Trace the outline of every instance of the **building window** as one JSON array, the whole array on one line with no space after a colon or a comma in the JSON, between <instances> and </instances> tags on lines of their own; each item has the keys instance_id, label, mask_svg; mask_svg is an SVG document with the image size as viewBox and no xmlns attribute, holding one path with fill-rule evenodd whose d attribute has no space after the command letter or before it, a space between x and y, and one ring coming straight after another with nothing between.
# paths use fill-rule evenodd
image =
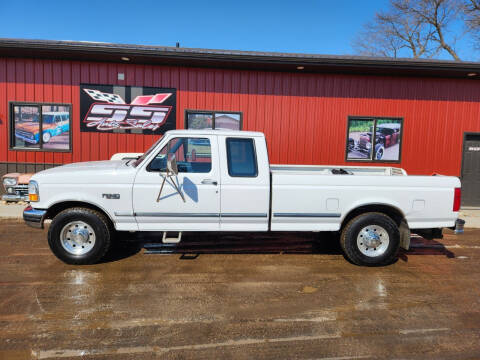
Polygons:
<instances>
[{"instance_id":1,"label":"building window","mask_svg":"<svg viewBox=\"0 0 480 360\"><path fill-rule=\"evenodd\" d=\"M185 115L185 128L190 129L217 129L240 130L242 129L242 113L238 112L207 111L186 110Z\"/></svg>"},{"instance_id":2,"label":"building window","mask_svg":"<svg viewBox=\"0 0 480 360\"><path fill-rule=\"evenodd\" d=\"M10 104L10 146L12 149L25 150L48 151L71 151L71 105L65 104L39 103L21 103L15 102Z\"/></svg>"},{"instance_id":3,"label":"building window","mask_svg":"<svg viewBox=\"0 0 480 360\"><path fill-rule=\"evenodd\" d=\"M256 177L258 173L257 164L253 139L241 138L227 138L226 141L227 158L228 172L231 177Z\"/></svg>"},{"instance_id":4,"label":"building window","mask_svg":"<svg viewBox=\"0 0 480 360\"><path fill-rule=\"evenodd\" d=\"M371 117L349 117L348 122L346 153L346 160L351 161L395 162L399 162L401 153L401 140L403 132L403 119L395 118Z\"/></svg>"}]
</instances>

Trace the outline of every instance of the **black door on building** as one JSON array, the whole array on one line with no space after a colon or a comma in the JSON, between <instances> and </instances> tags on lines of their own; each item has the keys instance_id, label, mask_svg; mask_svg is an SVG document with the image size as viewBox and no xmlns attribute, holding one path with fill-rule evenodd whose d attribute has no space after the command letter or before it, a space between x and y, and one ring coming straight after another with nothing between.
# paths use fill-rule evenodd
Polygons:
<instances>
[{"instance_id":1,"label":"black door on building","mask_svg":"<svg viewBox=\"0 0 480 360\"><path fill-rule=\"evenodd\" d=\"M464 139L462 170L462 206L476 207L480 207L480 133L466 133Z\"/></svg>"}]
</instances>

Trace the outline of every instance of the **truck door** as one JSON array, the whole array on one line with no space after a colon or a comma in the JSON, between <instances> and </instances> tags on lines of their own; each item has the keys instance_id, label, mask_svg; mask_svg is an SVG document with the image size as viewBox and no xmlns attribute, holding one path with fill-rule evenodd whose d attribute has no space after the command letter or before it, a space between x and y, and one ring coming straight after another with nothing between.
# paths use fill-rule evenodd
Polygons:
<instances>
[{"instance_id":1,"label":"truck door","mask_svg":"<svg viewBox=\"0 0 480 360\"><path fill-rule=\"evenodd\" d=\"M221 208L220 229L226 231L268 231L270 199L270 171L265 141L263 137L218 136L221 161Z\"/></svg>"},{"instance_id":2,"label":"truck door","mask_svg":"<svg viewBox=\"0 0 480 360\"><path fill-rule=\"evenodd\" d=\"M176 231L219 230L220 198L220 187L218 149L216 136L201 136L197 137L179 136L169 140L168 144L161 149L149 164L144 165L135 178L133 190L133 207L135 216L141 230ZM167 158L174 155L177 160L178 175L167 178L161 194L158 199L161 184L166 173ZM179 190L183 195L184 201L172 181L176 181Z\"/></svg>"}]
</instances>

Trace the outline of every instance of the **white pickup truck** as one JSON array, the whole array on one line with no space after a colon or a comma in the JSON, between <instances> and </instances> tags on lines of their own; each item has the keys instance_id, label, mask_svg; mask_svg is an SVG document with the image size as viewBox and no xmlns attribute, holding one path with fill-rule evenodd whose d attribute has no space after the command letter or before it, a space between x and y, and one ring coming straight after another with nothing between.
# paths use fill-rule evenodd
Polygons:
<instances>
[{"instance_id":1,"label":"white pickup truck","mask_svg":"<svg viewBox=\"0 0 480 360\"><path fill-rule=\"evenodd\" d=\"M168 132L138 159L76 163L45 170L34 175L29 184L30 206L24 210L24 220L31 226L43 228L44 220L52 219L48 233L48 242L54 254L67 264L85 264L97 262L106 254L118 231L163 231L163 242L177 242L181 240L181 232L216 231L247 231L251 232L274 231L333 231L341 233L340 242L346 256L354 263L361 265L380 265L392 263L400 247L409 249L410 231L429 231L436 236L441 236L441 228L454 227L460 206L460 181L457 177L435 176L408 176L404 170L391 167L374 167L269 165L265 135L255 132L212 130L177 130ZM177 236L169 237L167 233L175 232Z\"/></svg>"}]
</instances>

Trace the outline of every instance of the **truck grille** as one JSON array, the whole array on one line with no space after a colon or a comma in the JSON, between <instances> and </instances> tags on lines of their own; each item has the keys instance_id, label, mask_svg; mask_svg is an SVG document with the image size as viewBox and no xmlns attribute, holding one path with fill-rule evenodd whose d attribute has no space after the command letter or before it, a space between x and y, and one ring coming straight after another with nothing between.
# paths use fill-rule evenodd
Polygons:
<instances>
[{"instance_id":1,"label":"truck grille","mask_svg":"<svg viewBox=\"0 0 480 360\"><path fill-rule=\"evenodd\" d=\"M27 196L28 194L28 185L26 184L19 184L15 186L14 185L14 190L16 194L23 196Z\"/></svg>"},{"instance_id":2,"label":"truck grille","mask_svg":"<svg viewBox=\"0 0 480 360\"><path fill-rule=\"evenodd\" d=\"M33 139L33 134L29 132L22 130L15 130L16 134L23 136L27 138Z\"/></svg>"}]
</instances>

